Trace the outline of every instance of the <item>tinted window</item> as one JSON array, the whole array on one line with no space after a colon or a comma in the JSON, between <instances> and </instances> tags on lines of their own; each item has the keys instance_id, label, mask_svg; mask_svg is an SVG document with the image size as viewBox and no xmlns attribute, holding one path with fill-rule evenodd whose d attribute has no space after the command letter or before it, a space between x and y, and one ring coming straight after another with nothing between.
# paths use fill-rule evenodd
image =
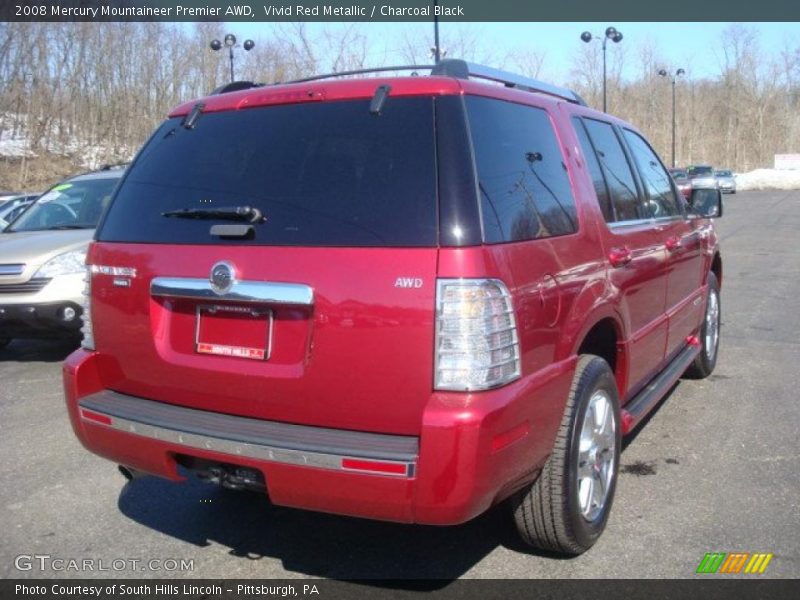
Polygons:
<instances>
[{"instance_id":1,"label":"tinted window","mask_svg":"<svg viewBox=\"0 0 800 600\"><path fill-rule=\"evenodd\" d=\"M623 221L634 220L645 217L640 210L637 190L632 171L619 140L612 126L608 123L586 118L585 123L596 151L609 187L615 215L615 221Z\"/></svg>"},{"instance_id":2,"label":"tinted window","mask_svg":"<svg viewBox=\"0 0 800 600\"><path fill-rule=\"evenodd\" d=\"M267 220L256 225L253 239L238 239L235 244L334 246L432 246L437 244L433 98L388 98L380 115L369 114L369 100L294 104L201 114L192 130L182 126L180 117L166 121L139 156L119 190L98 237L106 241L223 244L232 243L210 235L209 229L218 219L180 219L161 216L164 211L239 206L257 207Z\"/></svg>"},{"instance_id":3,"label":"tinted window","mask_svg":"<svg viewBox=\"0 0 800 600\"><path fill-rule=\"evenodd\" d=\"M521 240L567 234L575 231L577 221L575 205L562 153L549 118L545 110L486 98L466 97L466 105L477 166L484 230L484 238L487 243Z\"/></svg>"},{"instance_id":4,"label":"tinted window","mask_svg":"<svg viewBox=\"0 0 800 600\"><path fill-rule=\"evenodd\" d=\"M713 172L713 168L706 166L698 166L694 167L689 167L688 172L690 178L694 178L708 176L712 176Z\"/></svg>"},{"instance_id":5,"label":"tinted window","mask_svg":"<svg viewBox=\"0 0 800 600\"><path fill-rule=\"evenodd\" d=\"M613 210L607 185L599 162L594 149L581 119L577 118L573 118L573 122L586 164L590 172L595 189L599 205L606 221L610 222L614 220Z\"/></svg>"},{"instance_id":6,"label":"tinted window","mask_svg":"<svg viewBox=\"0 0 800 600\"><path fill-rule=\"evenodd\" d=\"M656 218L673 216L682 214L672 183L670 176L652 149L642 137L632 131L625 129L624 134L639 171L640 176L644 187L647 199L646 209L651 217Z\"/></svg>"},{"instance_id":7,"label":"tinted window","mask_svg":"<svg viewBox=\"0 0 800 600\"><path fill-rule=\"evenodd\" d=\"M98 178L72 180L55 186L37 199L35 203L26 210L27 205L16 206L13 216L4 218L10 222L19 215L18 219L10 226L9 231L29 231L55 229L92 229L96 227L99 220L110 201L112 192L120 177L121 171L117 176Z\"/></svg>"}]
</instances>

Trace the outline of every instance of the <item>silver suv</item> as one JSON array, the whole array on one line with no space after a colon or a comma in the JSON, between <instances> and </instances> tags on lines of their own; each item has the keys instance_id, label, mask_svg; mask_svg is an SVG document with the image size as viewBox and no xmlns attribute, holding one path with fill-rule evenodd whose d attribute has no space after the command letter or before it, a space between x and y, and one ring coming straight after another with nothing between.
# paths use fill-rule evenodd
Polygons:
<instances>
[{"instance_id":1,"label":"silver suv","mask_svg":"<svg viewBox=\"0 0 800 600\"><path fill-rule=\"evenodd\" d=\"M15 338L66 338L80 339L81 305L86 250L99 220L124 170L118 167L108 167L99 171L70 178L52 187L0 233L0 349Z\"/></svg>"}]
</instances>

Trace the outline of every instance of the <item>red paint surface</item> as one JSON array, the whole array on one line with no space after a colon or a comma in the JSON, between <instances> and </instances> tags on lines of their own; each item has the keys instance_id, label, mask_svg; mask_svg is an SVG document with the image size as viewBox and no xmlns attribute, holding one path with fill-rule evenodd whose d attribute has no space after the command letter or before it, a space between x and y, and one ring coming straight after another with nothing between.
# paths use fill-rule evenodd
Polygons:
<instances>
[{"instance_id":1,"label":"red paint surface","mask_svg":"<svg viewBox=\"0 0 800 600\"><path fill-rule=\"evenodd\" d=\"M574 372L577 351L593 326L606 319L617 334L616 378L623 404L664 366L676 344L699 331L704 305L693 300L704 292L705 279L718 245L708 220L680 220L658 229L651 224L611 229L603 221L570 119L574 113L624 123L588 109L513 89L443 78L415 77L321 82L262 88L205 98L205 111L230 110L283 102L370 98L379 84L391 83L393 96L471 93L539 106L548 111L557 131L577 202L579 232L566 236L508 244L462 248L309 248L93 243L88 262L136 268L130 288L114 287L110 276L94 276L92 301L97 352L77 351L64 362L64 383L70 417L77 436L89 450L122 464L171 479L179 479L174 455L181 453L257 468L264 473L271 499L277 504L396 521L444 524L467 521L503 498L508 488L542 466L551 451ZM102 389L209 411L322 427L416 436L421 446L413 479L256 461L147 440L78 418L78 399ZM480 277L501 279L511 291L520 344L522 375L518 380L496 390L470 393L436 392L432 389L436 277ZM314 290L314 307L273 306L272 352L266 361L197 353L195 345L196 303L150 297L150 281L157 276L208 278L211 266L221 259L235 264L240 279L309 284ZM420 278L420 288L396 289L397 277ZM613 261L617 248L625 248L631 260ZM225 325L209 334L220 337L207 343L223 343ZM623 410L622 427L626 433L632 425L631 416ZM195 101L176 108L172 115L187 114ZM670 237L679 243L668 249Z\"/></svg>"}]
</instances>

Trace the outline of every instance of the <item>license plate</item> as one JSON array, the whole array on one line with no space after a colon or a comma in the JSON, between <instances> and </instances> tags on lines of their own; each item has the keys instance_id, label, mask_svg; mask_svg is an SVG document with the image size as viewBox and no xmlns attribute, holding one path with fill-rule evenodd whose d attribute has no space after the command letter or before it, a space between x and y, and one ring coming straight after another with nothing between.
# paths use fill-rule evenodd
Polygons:
<instances>
[{"instance_id":1,"label":"license plate","mask_svg":"<svg viewBox=\"0 0 800 600\"><path fill-rule=\"evenodd\" d=\"M226 305L201 305L196 308L196 321L195 348L197 353L257 360L268 360L271 350L272 324L272 311L268 309Z\"/></svg>"}]
</instances>

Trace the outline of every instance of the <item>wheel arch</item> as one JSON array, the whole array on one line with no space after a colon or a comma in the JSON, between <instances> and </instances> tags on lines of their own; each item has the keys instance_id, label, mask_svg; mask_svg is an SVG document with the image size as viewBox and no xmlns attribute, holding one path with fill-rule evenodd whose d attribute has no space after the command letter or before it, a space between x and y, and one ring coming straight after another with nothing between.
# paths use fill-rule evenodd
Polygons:
<instances>
[{"instance_id":1,"label":"wheel arch","mask_svg":"<svg viewBox=\"0 0 800 600\"><path fill-rule=\"evenodd\" d=\"M711 262L710 270L716 277L718 286L721 288L722 284L723 268L721 256L719 252L716 252Z\"/></svg>"},{"instance_id":2,"label":"wheel arch","mask_svg":"<svg viewBox=\"0 0 800 600\"><path fill-rule=\"evenodd\" d=\"M607 310L601 310L588 319L578 335L576 336L572 351L574 355L591 354L603 358L609 365L614 375L621 398L626 386L628 367L628 358L624 343L626 337L623 324L611 307L607 307Z\"/></svg>"}]
</instances>

